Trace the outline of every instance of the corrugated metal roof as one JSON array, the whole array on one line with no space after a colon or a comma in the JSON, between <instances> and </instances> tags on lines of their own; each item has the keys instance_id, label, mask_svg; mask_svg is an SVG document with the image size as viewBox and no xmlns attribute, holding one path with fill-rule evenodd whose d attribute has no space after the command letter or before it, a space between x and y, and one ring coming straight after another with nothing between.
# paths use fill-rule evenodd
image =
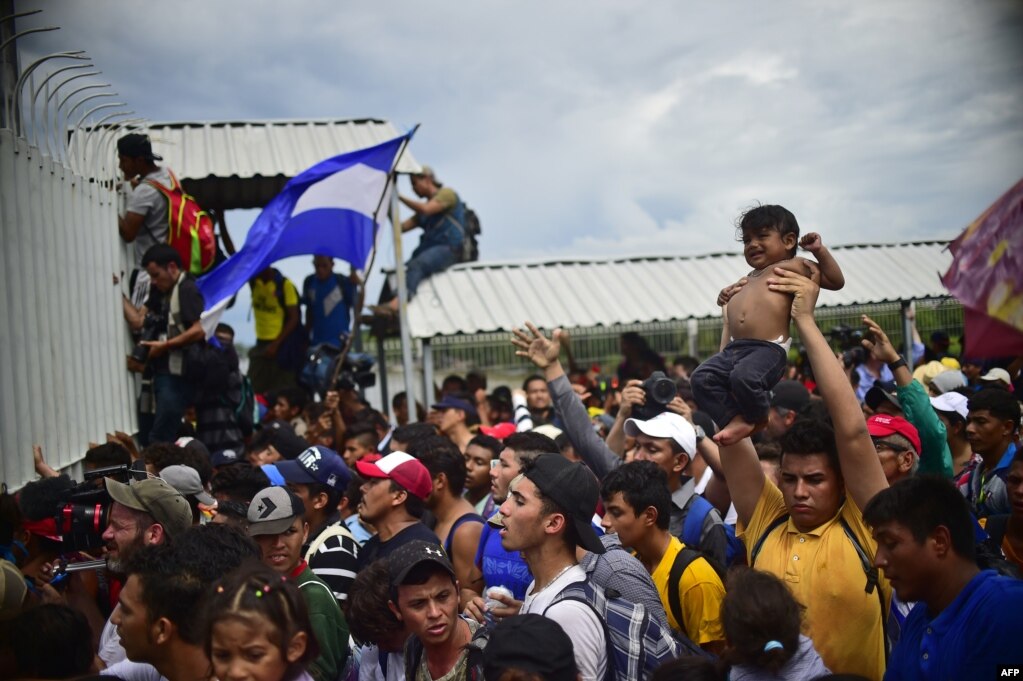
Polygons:
<instances>
[{"instance_id":1,"label":"corrugated metal roof","mask_svg":"<svg viewBox=\"0 0 1023 681\"><path fill-rule=\"evenodd\" d=\"M409 308L409 325L412 338L506 331L528 319L544 327L581 328L713 317L721 313L715 302L721 288L750 272L742 253L698 256L666 256L619 259L470 263L456 266L423 282ZM938 277L951 264L951 254L945 250L947 242L917 242L913 243L838 246L831 248L845 275L846 285L841 291L821 291L819 306L841 306L948 296Z\"/></svg>"},{"instance_id":2,"label":"corrugated metal roof","mask_svg":"<svg viewBox=\"0 0 1023 681\"><path fill-rule=\"evenodd\" d=\"M155 153L163 156L163 163L172 168L188 191L206 208L221 210L245 208L262 208L295 175L318 162L335 155L375 145L402 134L391 122L374 119L350 120L281 120L149 123L145 131L150 135ZM398 163L398 172L415 172L421 167L407 149Z\"/></svg>"}]
</instances>

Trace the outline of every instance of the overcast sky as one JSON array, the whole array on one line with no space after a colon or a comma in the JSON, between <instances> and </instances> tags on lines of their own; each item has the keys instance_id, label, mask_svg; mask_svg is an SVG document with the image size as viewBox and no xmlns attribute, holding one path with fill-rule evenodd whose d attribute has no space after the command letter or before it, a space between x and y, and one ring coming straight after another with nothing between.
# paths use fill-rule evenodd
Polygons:
<instances>
[{"instance_id":1,"label":"overcast sky","mask_svg":"<svg viewBox=\"0 0 1023 681\"><path fill-rule=\"evenodd\" d=\"M89 0L85 2L16 2L18 10L43 6L46 14L23 20L20 28L57 23L63 30L23 41L30 53L84 48L129 106L153 121L384 117L402 129L421 123L411 151L480 213L483 260L737 251L732 221L755 201L783 204L795 213L804 231L820 231L826 245L951 238L1023 175L1023 2L980 0L683 3L634 1L345 3L334 0L280 2L180 0L170 3ZM228 216L236 241L256 216L253 211ZM284 269L299 280L311 271L306 258ZM393 263L393 248L382 246L378 265ZM240 337L247 337L243 312L233 313Z\"/></svg>"}]
</instances>

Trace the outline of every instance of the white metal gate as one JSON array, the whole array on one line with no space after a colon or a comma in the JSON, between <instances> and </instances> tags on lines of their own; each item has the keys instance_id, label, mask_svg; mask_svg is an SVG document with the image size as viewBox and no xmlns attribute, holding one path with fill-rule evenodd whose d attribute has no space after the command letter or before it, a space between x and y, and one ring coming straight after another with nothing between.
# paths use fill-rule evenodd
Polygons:
<instances>
[{"instance_id":1,"label":"white metal gate","mask_svg":"<svg viewBox=\"0 0 1023 681\"><path fill-rule=\"evenodd\" d=\"M2 238L0 312L0 478L12 490L35 478L31 446L41 444L48 463L57 469L80 461L90 441L103 442L106 431L135 429L134 382L124 367L130 341L121 312L122 285L113 281L129 274L127 251L117 232L117 194L111 181L86 180L63 163L55 161L9 129L0 129L0 234Z\"/></svg>"}]
</instances>

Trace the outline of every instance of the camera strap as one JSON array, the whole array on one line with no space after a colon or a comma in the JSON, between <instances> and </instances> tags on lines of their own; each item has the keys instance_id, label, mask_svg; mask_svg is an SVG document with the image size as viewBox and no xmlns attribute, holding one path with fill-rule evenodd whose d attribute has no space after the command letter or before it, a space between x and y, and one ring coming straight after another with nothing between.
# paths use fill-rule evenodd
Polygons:
<instances>
[{"instance_id":1,"label":"camera strap","mask_svg":"<svg viewBox=\"0 0 1023 681\"><path fill-rule=\"evenodd\" d=\"M167 328L167 333L162 336L161 341L179 335L184 331L181 327L180 290L180 283L187 274L182 270L171 293L169 307L169 316ZM168 353L168 369L170 374L178 376L183 375L184 365L184 353L180 350L173 350Z\"/></svg>"}]
</instances>

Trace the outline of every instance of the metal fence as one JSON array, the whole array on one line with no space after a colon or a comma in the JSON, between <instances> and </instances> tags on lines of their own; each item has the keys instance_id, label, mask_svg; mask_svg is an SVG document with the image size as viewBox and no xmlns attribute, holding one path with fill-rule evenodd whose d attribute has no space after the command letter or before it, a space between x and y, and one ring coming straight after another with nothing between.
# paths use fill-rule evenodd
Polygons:
<instances>
[{"instance_id":1,"label":"metal fence","mask_svg":"<svg viewBox=\"0 0 1023 681\"><path fill-rule=\"evenodd\" d=\"M117 235L117 195L111 181L98 181L72 172L65 159L57 160L9 128L0 129L0 233L3 243L0 306L0 477L10 491L35 478L32 447L40 444L48 463L57 469L71 466L82 458L90 441L103 442L106 430L135 431L134 382L124 366L130 340L121 313L121 286L113 281L128 271L127 250Z\"/></svg>"},{"instance_id":2,"label":"metal fence","mask_svg":"<svg viewBox=\"0 0 1023 681\"><path fill-rule=\"evenodd\" d=\"M678 355L690 355L691 335L695 335L696 357L702 361L716 352L720 343L722 323L719 317L697 320L649 323L610 328L600 327L571 330L570 341L574 359L582 368L597 365L606 373L613 373L622 358L619 347L619 338L624 332L635 331L644 337L651 346L669 362ZM515 348L509 343L510 333L501 332L466 336L439 337L431 340L435 380L438 384L447 374L462 374L475 370L516 382L533 372L532 364L515 355ZM896 302L818 309L816 315L819 327L826 333L840 326L862 329L861 315L867 314L878 322L897 346L903 343L901 303ZM931 333L940 329L946 331L953 339L952 352L958 352L957 341L963 330L963 313L961 305L953 299L945 297L915 301L917 327L925 345ZM387 367L401 367L400 342L396 339L388 339L384 344ZM417 343L414 349L414 360L421 362L421 346ZM793 343L798 348L797 335Z\"/></svg>"}]
</instances>

